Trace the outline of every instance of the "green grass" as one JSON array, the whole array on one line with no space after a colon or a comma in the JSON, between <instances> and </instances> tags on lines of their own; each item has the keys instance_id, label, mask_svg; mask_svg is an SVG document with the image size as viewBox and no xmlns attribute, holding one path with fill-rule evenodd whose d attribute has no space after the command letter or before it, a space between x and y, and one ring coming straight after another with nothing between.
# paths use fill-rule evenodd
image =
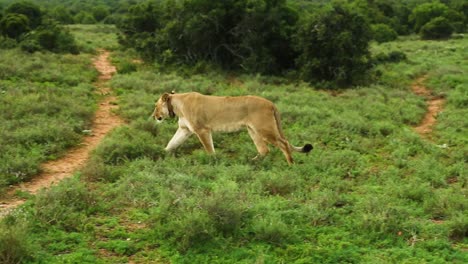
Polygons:
<instances>
[{"instance_id":1,"label":"green grass","mask_svg":"<svg viewBox=\"0 0 468 264\"><path fill-rule=\"evenodd\" d=\"M97 107L98 96L94 93L95 89L93 82L97 79L98 73L92 65L92 59L97 49L114 49L118 47L115 27L110 25L72 25L68 27L74 35L81 50L81 55L62 55L45 52L31 54L23 52L18 49L0 50L0 119L0 150L2 154L0 158L0 191L9 185L25 181L40 172L40 164L46 160L55 159L63 154L67 149L78 144L81 140L84 130L89 129L94 112Z\"/></svg>"},{"instance_id":2,"label":"green grass","mask_svg":"<svg viewBox=\"0 0 468 264\"><path fill-rule=\"evenodd\" d=\"M0 55L2 59L0 63L0 134L1 157L0 162L0 188L10 184L17 183L28 179L39 171L39 163L58 157L68 148L76 144L80 141L82 130L89 128L91 119L95 109L96 97L93 93L94 88L91 83L96 78L97 73L90 64L90 56L85 54L77 56L71 55L60 55L49 53L41 53L27 54L17 49L10 50L0 50Z\"/></svg>"},{"instance_id":3,"label":"green grass","mask_svg":"<svg viewBox=\"0 0 468 264\"><path fill-rule=\"evenodd\" d=\"M127 263L165 262L178 263L463 263L468 262L466 234L468 230L467 209L467 111L468 37L443 42L422 41L410 38L373 46L372 53L396 50L405 52L408 60L393 64L383 64L376 67L382 76L372 85L341 91L338 97L304 83L289 83L281 79L256 76L227 77L219 74L182 77L176 73L160 73L150 66L137 65L135 70L116 75L110 82L120 99L120 113L130 123L114 131L97 148L87 166L73 179L64 182L50 192L39 195L3 221L2 228L21 225L20 219L27 219L29 237L18 233L18 239L29 243L17 247L32 263ZM256 94L274 101L282 115L283 129L290 142L297 145L310 142L316 147L310 155L295 154L296 165L289 167L280 151L274 148L266 158L260 161L250 160L256 155L254 146L247 133L215 134L214 141L217 155L206 155L196 137L191 138L174 154L166 154L163 149L176 130L176 120L157 125L148 119L155 101L161 93L172 90L179 92L192 91L220 95ZM425 116L425 101L411 92L410 83L423 73L428 75L427 84L434 92L448 98L444 110L440 115L431 140L423 139L411 129ZM133 54L120 54L118 61L131 62ZM0 248L0 255L13 250Z\"/></svg>"},{"instance_id":4,"label":"green grass","mask_svg":"<svg viewBox=\"0 0 468 264\"><path fill-rule=\"evenodd\" d=\"M96 49L100 49L115 50L119 47L117 41L117 29L112 25L99 24L97 25L90 25L79 24L75 25L67 25L67 27L74 35L78 45L83 52L92 53L96 51Z\"/></svg>"}]
</instances>

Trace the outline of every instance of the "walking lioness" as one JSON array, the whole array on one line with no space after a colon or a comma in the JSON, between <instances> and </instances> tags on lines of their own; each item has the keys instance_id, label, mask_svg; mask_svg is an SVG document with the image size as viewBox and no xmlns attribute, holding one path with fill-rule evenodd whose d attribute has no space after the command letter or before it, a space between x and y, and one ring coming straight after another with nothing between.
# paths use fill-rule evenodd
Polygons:
<instances>
[{"instance_id":1,"label":"walking lioness","mask_svg":"<svg viewBox=\"0 0 468 264\"><path fill-rule=\"evenodd\" d=\"M182 144L190 135L196 134L199 139L208 153L215 153L212 137L212 132L217 131L231 132L239 130L245 126L258 151L258 155L254 159L265 156L269 151L268 142L280 148L289 164L294 163L290 152L295 151L305 153L310 152L313 148L311 144L307 144L303 147L296 147L291 145L285 138L281 126L279 113L275 105L267 99L255 96L245 96L231 97L209 96L194 92L187 93L175 94L164 93L157 101L152 116L159 122L168 117L179 117L178 129L166 147L166 151L172 151Z\"/></svg>"}]
</instances>

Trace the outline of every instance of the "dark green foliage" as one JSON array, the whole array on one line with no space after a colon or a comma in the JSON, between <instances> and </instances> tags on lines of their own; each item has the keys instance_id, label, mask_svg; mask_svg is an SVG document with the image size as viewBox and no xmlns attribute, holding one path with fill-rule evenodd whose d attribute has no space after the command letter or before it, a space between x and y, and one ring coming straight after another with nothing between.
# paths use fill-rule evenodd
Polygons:
<instances>
[{"instance_id":1,"label":"dark green foliage","mask_svg":"<svg viewBox=\"0 0 468 264\"><path fill-rule=\"evenodd\" d=\"M107 7L102 5L101 5L93 8L92 11L93 17L94 17L96 21L101 21L105 19L109 14L109 11Z\"/></svg>"},{"instance_id":2,"label":"dark green foliage","mask_svg":"<svg viewBox=\"0 0 468 264\"><path fill-rule=\"evenodd\" d=\"M443 16L444 13L447 12L448 8L445 4L435 1L437 2L425 3L420 5L413 9L409 19L414 23L414 31L419 32L424 25L433 19L437 17Z\"/></svg>"},{"instance_id":3,"label":"dark green foliage","mask_svg":"<svg viewBox=\"0 0 468 264\"><path fill-rule=\"evenodd\" d=\"M82 11L75 15L74 20L75 23L84 24L94 24L97 22L94 16L89 12Z\"/></svg>"},{"instance_id":4,"label":"dark green foliage","mask_svg":"<svg viewBox=\"0 0 468 264\"><path fill-rule=\"evenodd\" d=\"M387 62L391 63L395 63L406 60L407 58L406 54L404 52L398 51L392 51L388 53L379 53L374 56L373 60L378 63L387 63Z\"/></svg>"},{"instance_id":5,"label":"dark green foliage","mask_svg":"<svg viewBox=\"0 0 468 264\"><path fill-rule=\"evenodd\" d=\"M57 53L65 53L78 54L79 50L74 37L70 32L53 21L49 21L47 24L43 24L34 31L29 34L24 38L20 44L20 46L24 51L31 52L42 50L46 50L51 51Z\"/></svg>"},{"instance_id":6,"label":"dark green foliage","mask_svg":"<svg viewBox=\"0 0 468 264\"><path fill-rule=\"evenodd\" d=\"M453 31L453 27L447 19L443 17L437 17L431 20L421 28L420 32L423 39L445 39L450 37Z\"/></svg>"},{"instance_id":7,"label":"dark green foliage","mask_svg":"<svg viewBox=\"0 0 468 264\"><path fill-rule=\"evenodd\" d=\"M331 10L328 10L315 16L306 18L299 27L296 37L296 50L300 54L296 62L302 78L309 81L319 81L323 80L330 81L336 80L340 85L350 85L362 79L369 67L369 49L368 51L369 42L372 36L370 28L364 17L344 6L334 5Z\"/></svg>"},{"instance_id":8,"label":"dark green foliage","mask_svg":"<svg viewBox=\"0 0 468 264\"><path fill-rule=\"evenodd\" d=\"M119 26L124 34L120 42L129 47L133 47L143 54L145 58L158 59L163 62L180 62L193 65L201 61L206 61L218 64L228 69L242 69L249 72L272 73L277 73L292 66L295 54L291 46L290 38L298 17L295 11L287 7L285 0L250 1L243 0L233 1L222 1L188 0L178 3L170 1L152 2L147 2L133 6L126 18Z\"/></svg>"},{"instance_id":9,"label":"dark green foliage","mask_svg":"<svg viewBox=\"0 0 468 264\"><path fill-rule=\"evenodd\" d=\"M0 33L6 37L17 39L22 50L32 53L36 51L46 50L58 53L67 53L78 54L79 51L74 38L66 29L58 25L56 21L48 19L42 19L42 14L38 6L25 2L21 2L10 5L5 11L6 15L0 21ZM59 12L65 12L61 18L62 20L66 20L66 10L63 8L54 11Z\"/></svg>"},{"instance_id":10,"label":"dark green foliage","mask_svg":"<svg viewBox=\"0 0 468 264\"><path fill-rule=\"evenodd\" d=\"M30 2L24 1L20 2L17 2L12 4L5 9L5 13L8 14L20 14L24 15L28 18L29 22L29 26L33 29L39 26L42 22L42 13L39 7L39 6L36 5Z\"/></svg>"},{"instance_id":11,"label":"dark green foliage","mask_svg":"<svg viewBox=\"0 0 468 264\"><path fill-rule=\"evenodd\" d=\"M0 20L0 33L5 36L12 38L17 39L23 34L31 30L29 26L30 22L27 16L20 14L12 13L14 14L7 14L4 18Z\"/></svg>"},{"instance_id":12,"label":"dark green foliage","mask_svg":"<svg viewBox=\"0 0 468 264\"><path fill-rule=\"evenodd\" d=\"M49 12L49 15L54 19L63 24L73 24L74 20L73 21L73 17L68 9L64 6L56 6L56 7L52 9L53 10Z\"/></svg>"},{"instance_id":13,"label":"dark green foliage","mask_svg":"<svg viewBox=\"0 0 468 264\"><path fill-rule=\"evenodd\" d=\"M391 41L395 40L396 39L398 35L392 28L385 24L375 24L371 26L373 37L373 39L380 43Z\"/></svg>"}]
</instances>

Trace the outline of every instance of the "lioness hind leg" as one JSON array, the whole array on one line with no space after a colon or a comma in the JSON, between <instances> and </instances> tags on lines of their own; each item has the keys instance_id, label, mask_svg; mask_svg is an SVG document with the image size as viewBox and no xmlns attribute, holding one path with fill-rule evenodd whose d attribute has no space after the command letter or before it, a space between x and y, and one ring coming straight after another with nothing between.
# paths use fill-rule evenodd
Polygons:
<instances>
[{"instance_id":1,"label":"lioness hind leg","mask_svg":"<svg viewBox=\"0 0 468 264\"><path fill-rule=\"evenodd\" d=\"M280 149L283 153L289 165L292 165L294 162L292 158L291 151L288 141L282 138L278 138L272 143L275 145L280 148Z\"/></svg>"},{"instance_id":2,"label":"lioness hind leg","mask_svg":"<svg viewBox=\"0 0 468 264\"><path fill-rule=\"evenodd\" d=\"M248 132L254 143L257 149L258 153L253 159L255 160L261 157L262 157L266 156L269 152L269 149L266 141L257 133L252 128L248 127Z\"/></svg>"},{"instance_id":3,"label":"lioness hind leg","mask_svg":"<svg viewBox=\"0 0 468 264\"><path fill-rule=\"evenodd\" d=\"M212 138L211 131L207 129L203 129L203 130L196 131L197 136L207 152L211 154L215 153L213 142Z\"/></svg>"}]
</instances>

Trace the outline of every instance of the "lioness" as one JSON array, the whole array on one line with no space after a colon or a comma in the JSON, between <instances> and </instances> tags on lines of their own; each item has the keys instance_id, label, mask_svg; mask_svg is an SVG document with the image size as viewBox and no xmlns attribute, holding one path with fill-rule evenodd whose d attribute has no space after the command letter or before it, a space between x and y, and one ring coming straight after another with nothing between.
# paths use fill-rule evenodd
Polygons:
<instances>
[{"instance_id":1,"label":"lioness","mask_svg":"<svg viewBox=\"0 0 468 264\"><path fill-rule=\"evenodd\" d=\"M294 163L290 152L295 151L305 153L310 152L313 148L311 144L307 144L303 147L296 147L291 145L285 138L281 126L279 113L275 105L270 100L255 96L222 97L218 96L209 96L194 92L175 94L164 93L157 101L152 116L159 122L168 117L179 117L178 129L166 147L166 151L172 151L182 144L190 135L196 134L199 139L208 153L215 153L212 137L212 132L217 131L231 132L239 130L245 126L257 149L258 154L254 159L265 156L269 151L268 142L280 148L289 164Z\"/></svg>"}]
</instances>

